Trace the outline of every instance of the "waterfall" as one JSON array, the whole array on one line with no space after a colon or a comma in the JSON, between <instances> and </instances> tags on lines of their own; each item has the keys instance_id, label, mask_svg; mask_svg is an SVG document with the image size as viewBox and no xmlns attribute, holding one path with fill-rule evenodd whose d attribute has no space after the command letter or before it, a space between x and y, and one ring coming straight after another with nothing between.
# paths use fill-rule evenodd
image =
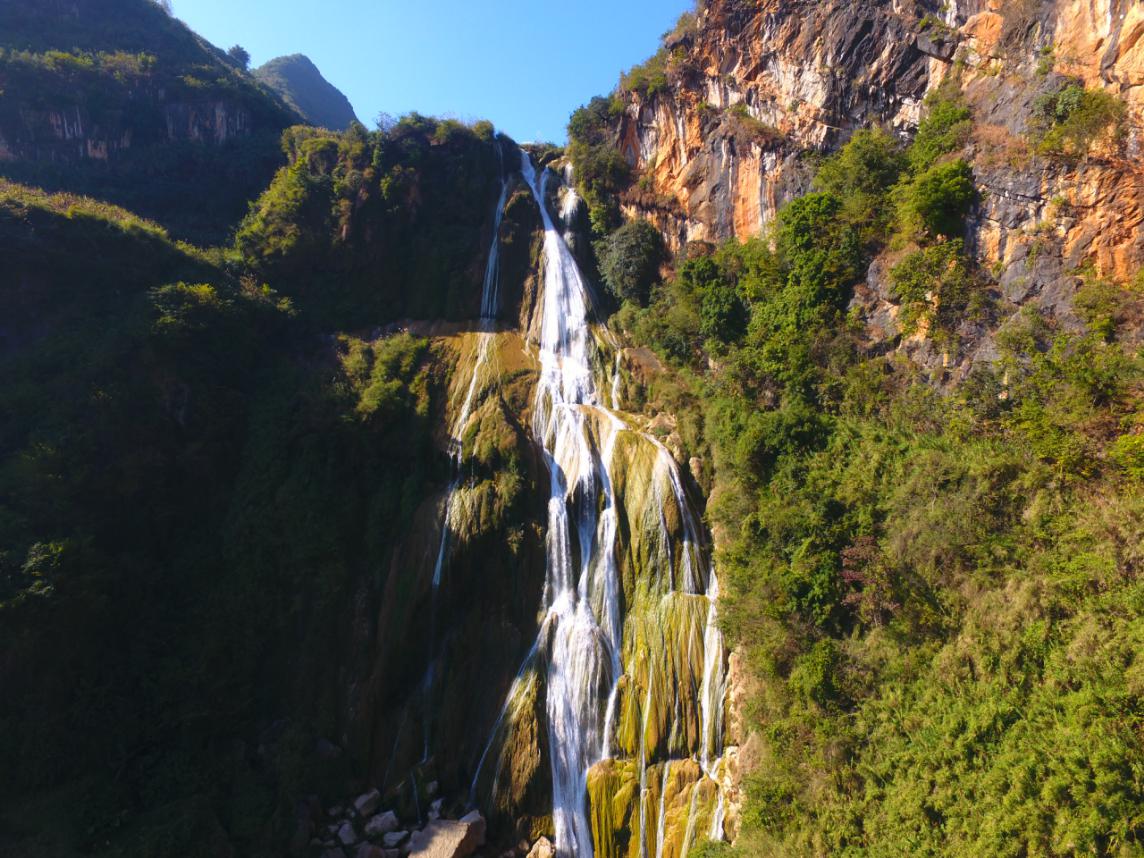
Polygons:
<instances>
[{"instance_id":1,"label":"waterfall","mask_svg":"<svg viewBox=\"0 0 1144 858\"><path fill-rule=\"evenodd\" d=\"M539 207L543 228L543 266L538 357L540 368L531 427L548 473L546 564L540 633L512 687L476 767L470 798L475 801L480 772L499 734L510 727L529 677L543 673L556 851L559 858L593 858L594 848L588 814L588 769L624 751L616 738L621 680L626 674L633 683L637 659L647 667L642 702L626 702L642 711L638 756L640 852L664 853L666 788L672 764L664 759L657 829L651 841L646 827L649 753L665 750L648 746L653 704L674 704L667 717L678 727L684 707L679 687L686 684L701 736L689 751L708 777L713 760L721 753L724 648L715 621L714 599L719 594L713 568L702 561L707 544L684 490L678 467L665 446L617 413L620 359L605 354L616 346L607 329L591 320L592 293L546 203L551 171L536 172L528 155L521 151L520 172ZM687 640L676 640L667 629L655 629L655 651L624 657L629 611L618 562L628 547L619 544L620 534L639 526L653 555L645 583L649 629L662 610L665 625L675 616ZM633 444L649 459L647 509L633 513L617 493L616 477L622 464L630 469ZM561 189L559 219L564 228L572 225L580 201L570 187ZM696 598L709 601L705 615L691 610ZM690 657L702 640L702 669ZM503 752L494 777L494 796L503 760ZM606 404L598 386L597 376L604 383ZM680 530L671 529L667 508ZM705 616L703 635L696 628Z\"/></svg>"}]
</instances>

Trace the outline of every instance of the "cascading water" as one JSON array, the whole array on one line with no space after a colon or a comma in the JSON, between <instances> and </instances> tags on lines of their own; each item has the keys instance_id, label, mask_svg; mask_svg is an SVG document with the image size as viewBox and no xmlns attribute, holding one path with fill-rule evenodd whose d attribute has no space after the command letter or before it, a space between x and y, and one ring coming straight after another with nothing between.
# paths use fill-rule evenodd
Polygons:
<instances>
[{"instance_id":1,"label":"cascading water","mask_svg":"<svg viewBox=\"0 0 1144 858\"><path fill-rule=\"evenodd\" d=\"M713 761L721 752L725 652L715 621L715 570L703 563L704 542L674 459L661 443L634 428L630 420L605 406L596 381L601 376L612 408L618 403L619 358L608 385L605 352L613 343L606 329L591 327L591 292L547 206L548 169L539 178L526 152L521 153L521 173L538 205L543 225L543 272L539 356L540 372L531 426L549 474L546 547L547 561L541 632L511 690L477 767L472 793L474 797L486 757L518 707L531 677L542 673L557 855L589 858L595 854L589 817L588 782L590 769L623 752L617 738L622 678L634 687L637 661L644 686L641 703L626 699L625 710L642 711L638 759L639 813L641 852L664 853L666 799L672 760L664 760L655 830L648 831L648 745L653 707L670 687L674 697L667 734L683 737L681 685L698 694L698 737L684 749L714 781ZM620 543L622 515L629 533L634 525L646 531L654 568L640 585L649 618L658 610L692 618L694 599L707 599L701 636L695 620L680 620L680 639L661 631L657 664L649 653L628 652L626 617L633 610L621 579L619 557L632 548ZM652 488L636 523L617 487L617 473L631 481L633 448L652 459L645 469ZM579 202L572 188L564 188L560 210L561 222L570 228ZM699 783L692 787L685 852L694 831ZM696 646L703 646L701 679L691 657ZM494 794L504 758L493 776Z\"/></svg>"}]
</instances>

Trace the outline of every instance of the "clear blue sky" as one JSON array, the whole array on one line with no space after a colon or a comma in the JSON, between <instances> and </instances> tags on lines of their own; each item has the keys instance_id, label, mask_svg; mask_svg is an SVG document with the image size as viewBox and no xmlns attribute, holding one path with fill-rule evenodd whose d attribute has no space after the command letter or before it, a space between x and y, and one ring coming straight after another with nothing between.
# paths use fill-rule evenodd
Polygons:
<instances>
[{"instance_id":1,"label":"clear blue sky","mask_svg":"<svg viewBox=\"0 0 1144 858\"><path fill-rule=\"evenodd\" d=\"M347 95L360 119L371 128L379 111L398 116L411 110L466 120L486 118L519 141L542 140L564 141L568 114L591 97L611 91L621 71L649 57L682 12L694 7L691 0L366 0L173 0L175 15L212 42L225 49L238 42L251 53L254 66L282 54L303 53L309 56L327 78Z\"/></svg>"}]
</instances>

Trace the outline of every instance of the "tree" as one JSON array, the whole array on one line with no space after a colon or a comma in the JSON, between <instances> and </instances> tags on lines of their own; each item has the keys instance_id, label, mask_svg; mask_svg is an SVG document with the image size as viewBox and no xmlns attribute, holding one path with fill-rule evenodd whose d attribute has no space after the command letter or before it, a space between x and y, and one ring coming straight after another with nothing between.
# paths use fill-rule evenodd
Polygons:
<instances>
[{"instance_id":1,"label":"tree","mask_svg":"<svg viewBox=\"0 0 1144 858\"><path fill-rule=\"evenodd\" d=\"M608 290L619 300L628 300L646 306L652 284L656 281L664 254L663 240L657 229L647 221L642 219L631 221L606 238L596 243L596 251L599 259L601 272Z\"/></svg>"},{"instance_id":2,"label":"tree","mask_svg":"<svg viewBox=\"0 0 1144 858\"><path fill-rule=\"evenodd\" d=\"M932 235L957 236L964 230L964 219L973 203L976 194L972 169L966 161L959 160L938 164L928 169L903 188L904 215L906 223L923 229Z\"/></svg>"},{"instance_id":3,"label":"tree","mask_svg":"<svg viewBox=\"0 0 1144 858\"><path fill-rule=\"evenodd\" d=\"M236 44L227 51L229 58L244 70L248 69L251 59L249 52L240 45Z\"/></svg>"}]
</instances>

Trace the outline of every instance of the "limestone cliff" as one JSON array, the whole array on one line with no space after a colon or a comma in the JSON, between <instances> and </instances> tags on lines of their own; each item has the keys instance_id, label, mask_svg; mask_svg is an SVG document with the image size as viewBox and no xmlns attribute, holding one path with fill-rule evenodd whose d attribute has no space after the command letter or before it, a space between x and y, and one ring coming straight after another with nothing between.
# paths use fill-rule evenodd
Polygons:
<instances>
[{"instance_id":1,"label":"limestone cliff","mask_svg":"<svg viewBox=\"0 0 1144 858\"><path fill-rule=\"evenodd\" d=\"M1144 174L1139 161L1144 104L1144 6L1124 0L961 0L951 3L857 2L781 2L777 0L712 0L665 40L667 87L625 91L613 138L640 180L624 197L625 213L653 221L675 251L692 241L714 242L759 234L783 202L807 190L814 154L831 151L858 128L878 123L907 139L917 125L925 96L948 78L956 83L973 113L974 131L965 153L974 163L979 199L965 238L984 268L994 272L1002 319L1014 308L1033 300L1069 324L1077 268L1090 262L1099 274L1123 281L1134 274L1144 258ZM1064 78L1107 91L1126 103L1125 131L1119 143L1074 160L1040 155L1026 138L1036 96L1062 85ZM886 266L877 263L855 299L875 326L874 337L893 338L895 311L882 276ZM990 357L992 347L980 331L966 330L964 354L942 355L919 343L907 344L925 364L936 367Z\"/></svg>"}]
</instances>

